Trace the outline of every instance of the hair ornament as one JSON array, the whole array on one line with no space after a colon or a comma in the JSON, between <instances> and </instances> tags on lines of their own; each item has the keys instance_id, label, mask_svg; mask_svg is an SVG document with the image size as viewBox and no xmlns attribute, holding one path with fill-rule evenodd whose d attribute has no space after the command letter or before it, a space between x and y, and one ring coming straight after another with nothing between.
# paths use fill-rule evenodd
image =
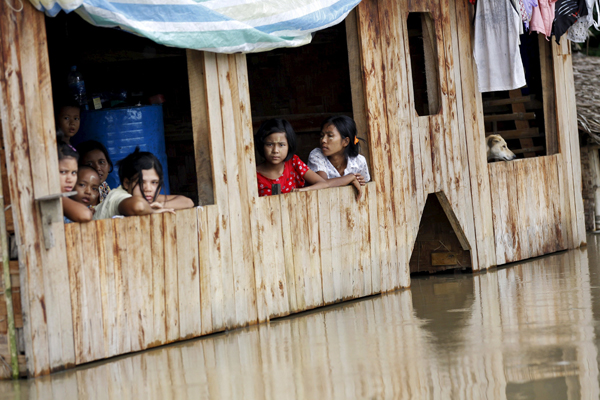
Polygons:
<instances>
[{"instance_id":1,"label":"hair ornament","mask_svg":"<svg viewBox=\"0 0 600 400\"><path fill-rule=\"evenodd\" d=\"M355 135L354 145L358 144L359 142L359 138L356 136Z\"/></svg>"}]
</instances>

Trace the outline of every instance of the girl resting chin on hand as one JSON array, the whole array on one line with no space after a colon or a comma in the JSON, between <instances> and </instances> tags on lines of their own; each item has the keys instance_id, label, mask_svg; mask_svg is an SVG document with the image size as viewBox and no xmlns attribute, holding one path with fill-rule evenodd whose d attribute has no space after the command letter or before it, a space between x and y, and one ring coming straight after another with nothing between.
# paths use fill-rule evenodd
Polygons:
<instances>
[{"instance_id":1,"label":"girl resting chin on hand","mask_svg":"<svg viewBox=\"0 0 600 400\"><path fill-rule=\"evenodd\" d=\"M129 216L168 212L173 213L177 209L190 208L194 206L192 200L184 196L178 195L163 195L159 193L163 183L163 172L161 162L150 152L140 152L137 147L134 152L118 162L121 186L111 190L107 197L96 208L94 219L100 219L111 218L117 215Z\"/></svg>"},{"instance_id":2,"label":"girl resting chin on hand","mask_svg":"<svg viewBox=\"0 0 600 400\"><path fill-rule=\"evenodd\" d=\"M287 193L293 191L304 191L330 187L325 180L307 167L294 152L296 148L296 135L288 121L283 119L272 119L263 123L255 136L255 144L258 154L264 158L264 162L257 166L257 177L259 196L272 195L272 185L278 183L281 187L281 193ZM305 188L305 183L311 185Z\"/></svg>"}]
</instances>

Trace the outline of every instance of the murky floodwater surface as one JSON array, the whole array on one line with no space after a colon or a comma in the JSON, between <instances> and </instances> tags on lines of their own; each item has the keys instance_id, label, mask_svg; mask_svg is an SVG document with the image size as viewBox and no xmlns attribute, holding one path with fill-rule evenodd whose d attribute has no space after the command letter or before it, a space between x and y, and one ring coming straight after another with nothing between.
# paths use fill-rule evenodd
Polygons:
<instances>
[{"instance_id":1,"label":"murky floodwater surface","mask_svg":"<svg viewBox=\"0 0 600 400\"><path fill-rule=\"evenodd\" d=\"M598 344L600 313L600 236L590 236L587 250L575 250L478 275L449 275L412 279L412 289L357 301L251 327L94 364L72 371L28 381L0 382L0 399L170 399L477 399L600 399Z\"/></svg>"}]
</instances>

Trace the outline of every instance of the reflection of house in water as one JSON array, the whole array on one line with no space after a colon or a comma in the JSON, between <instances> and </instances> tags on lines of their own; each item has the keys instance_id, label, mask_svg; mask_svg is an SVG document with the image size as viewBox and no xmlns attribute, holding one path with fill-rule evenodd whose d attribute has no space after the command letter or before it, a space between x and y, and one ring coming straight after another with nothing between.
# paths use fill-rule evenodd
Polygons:
<instances>
[{"instance_id":1,"label":"reflection of house in water","mask_svg":"<svg viewBox=\"0 0 600 400\"><path fill-rule=\"evenodd\" d=\"M600 394L594 317L587 252L576 250L472 278L456 277L414 280L412 289L276 322L138 354L59 376L43 377L28 383L23 393L47 393L70 399L107 396L111 398L157 398L338 399L346 398L451 399L496 399L517 398L596 399ZM12 390L5 382L0 389Z\"/></svg>"}]
</instances>

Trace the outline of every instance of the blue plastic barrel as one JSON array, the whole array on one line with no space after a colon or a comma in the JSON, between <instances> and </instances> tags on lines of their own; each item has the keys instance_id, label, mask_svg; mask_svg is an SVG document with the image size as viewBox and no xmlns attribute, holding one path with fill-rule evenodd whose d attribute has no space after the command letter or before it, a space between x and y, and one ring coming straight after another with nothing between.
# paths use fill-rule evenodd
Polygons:
<instances>
[{"instance_id":1,"label":"blue plastic barrel","mask_svg":"<svg viewBox=\"0 0 600 400\"><path fill-rule=\"evenodd\" d=\"M142 106L82 111L80 130L72 139L73 144L77 144L87 140L96 140L105 145L115 166L106 181L111 188L117 188L120 184L116 163L131 153L139 146L141 151L147 151L153 153L159 160L163 166L164 182L162 193L170 194L164 134L163 114L161 105Z\"/></svg>"}]
</instances>

